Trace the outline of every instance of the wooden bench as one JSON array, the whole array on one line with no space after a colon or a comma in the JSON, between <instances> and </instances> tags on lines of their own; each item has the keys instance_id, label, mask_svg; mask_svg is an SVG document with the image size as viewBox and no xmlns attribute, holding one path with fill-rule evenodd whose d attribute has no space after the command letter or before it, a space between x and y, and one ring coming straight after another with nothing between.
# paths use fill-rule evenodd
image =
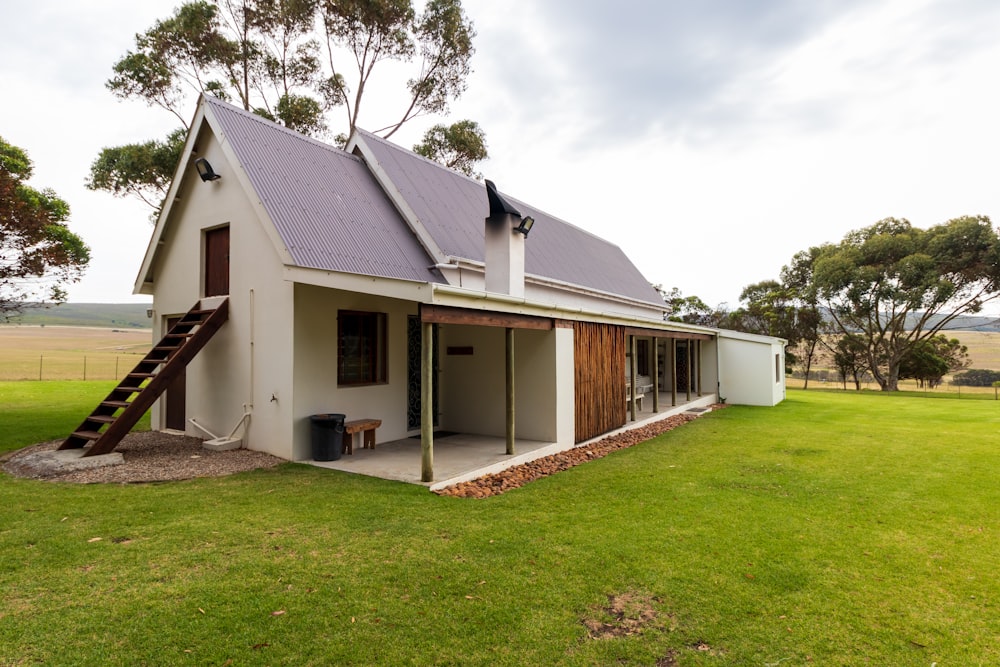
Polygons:
<instances>
[{"instance_id":1,"label":"wooden bench","mask_svg":"<svg viewBox=\"0 0 1000 667\"><path fill-rule=\"evenodd\" d=\"M381 420L377 419L367 418L349 421L344 423L345 437L343 443L343 452L349 454L353 454L353 450L354 434L361 432L363 435L363 448L375 449L376 442L375 437L376 430L381 424Z\"/></svg>"}]
</instances>

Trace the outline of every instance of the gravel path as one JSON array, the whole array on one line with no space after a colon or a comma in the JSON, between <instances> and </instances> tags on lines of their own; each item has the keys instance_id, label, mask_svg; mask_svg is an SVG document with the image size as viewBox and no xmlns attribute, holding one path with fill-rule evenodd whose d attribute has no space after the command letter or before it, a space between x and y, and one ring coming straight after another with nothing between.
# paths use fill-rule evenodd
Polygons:
<instances>
[{"instance_id":1,"label":"gravel path","mask_svg":"<svg viewBox=\"0 0 1000 667\"><path fill-rule=\"evenodd\" d=\"M124 456L123 464L59 474L48 470L41 470L30 464L32 453L55 450L62 440L38 444L13 452L2 459L4 471L14 476L60 482L83 483L125 483L170 481L204 477L214 477L278 465L285 460L262 452L240 449L221 452L215 452L204 449L200 438L150 431L128 433L116 450Z\"/></svg>"}]
</instances>

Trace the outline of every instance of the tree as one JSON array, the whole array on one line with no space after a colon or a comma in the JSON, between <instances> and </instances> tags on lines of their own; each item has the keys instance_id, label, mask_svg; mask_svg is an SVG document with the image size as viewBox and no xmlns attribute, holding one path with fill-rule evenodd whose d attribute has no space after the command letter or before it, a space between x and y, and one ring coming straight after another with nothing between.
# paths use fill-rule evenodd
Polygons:
<instances>
[{"instance_id":1,"label":"tree","mask_svg":"<svg viewBox=\"0 0 1000 667\"><path fill-rule=\"evenodd\" d=\"M861 377L868 369L866 357L866 347L863 338L855 334L847 334L840 337L833 349L833 362L846 391L846 383L849 376L853 381L858 392L861 388Z\"/></svg>"},{"instance_id":2,"label":"tree","mask_svg":"<svg viewBox=\"0 0 1000 667\"><path fill-rule=\"evenodd\" d=\"M783 281L767 280L746 286L740 294L741 307L734 312L730 322L732 328L747 332L784 338L789 342L786 351L786 364L792 366L801 362L805 372L805 388L808 388L809 375L820 338L822 319L814 305L807 302L797 284L784 278Z\"/></svg>"},{"instance_id":3,"label":"tree","mask_svg":"<svg viewBox=\"0 0 1000 667\"><path fill-rule=\"evenodd\" d=\"M897 391L901 361L915 345L934 336L958 316L980 312L984 304L1000 296L1000 239L986 216L964 216L924 230L914 228L907 220L887 218L865 228L851 232L839 243L816 247L796 255L797 269L821 308L828 313L837 331L844 335L855 333L863 337L867 365L883 391Z\"/></svg>"},{"instance_id":4,"label":"tree","mask_svg":"<svg viewBox=\"0 0 1000 667\"><path fill-rule=\"evenodd\" d=\"M686 323L712 327L721 327L726 323L729 313L723 304L713 309L697 296L684 297L681 291L676 287L666 290L660 285L654 285L654 289L658 291L666 304L666 311L665 319L669 321Z\"/></svg>"},{"instance_id":5,"label":"tree","mask_svg":"<svg viewBox=\"0 0 1000 667\"><path fill-rule=\"evenodd\" d=\"M968 367L971 363L967 346L962 345L958 339L939 334L916 343L900 361L899 379L915 378L921 387L926 384L933 388L940 384L944 375Z\"/></svg>"},{"instance_id":6,"label":"tree","mask_svg":"<svg viewBox=\"0 0 1000 667\"><path fill-rule=\"evenodd\" d=\"M986 369L972 369L959 373L953 377L952 384L959 386L968 386L985 387L992 386L994 382L1000 381L1000 372Z\"/></svg>"},{"instance_id":7,"label":"tree","mask_svg":"<svg viewBox=\"0 0 1000 667\"><path fill-rule=\"evenodd\" d=\"M419 154L464 174L478 179L481 175L475 172L475 164L487 157L484 133L476 122L464 119L449 126L438 124L429 129L424 135L422 142L414 146L413 150Z\"/></svg>"},{"instance_id":8,"label":"tree","mask_svg":"<svg viewBox=\"0 0 1000 667\"><path fill-rule=\"evenodd\" d=\"M32 162L24 150L8 143L0 136L0 319L6 320L26 307L44 300L60 302L65 300L64 285L78 281L90 260L89 249L80 238L69 230L66 224L70 213L69 205L50 189L38 190L26 184L33 171Z\"/></svg>"},{"instance_id":9,"label":"tree","mask_svg":"<svg viewBox=\"0 0 1000 667\"><path fill-rule=\"evenodd\" d=\"M106 87L120 99L139 99L168 111L184 124L191 93L209 93L309 136L329 133L328 112L341 105L346 110L345 132L336 136L343 144L358 125L365 95L381 62L418 62L407 84L407 97L402 111L391 124L376 131L387 138L416 117L447 113L449 103L465 91L475 32L459 0L430 0L419 15L409 0L192 0L180 6L171 17L161 20L135 38L135 47L118 60ZM176 130L165 139L103 149L93 164L87 186L120 196L135 195L156 209L165 195L183 144L184 130ZM472 121L461 121L440 136L444 143L433 150L433 158L451 161L464 171L487 156L481 129Z\"/></svg>"}]
</instances>

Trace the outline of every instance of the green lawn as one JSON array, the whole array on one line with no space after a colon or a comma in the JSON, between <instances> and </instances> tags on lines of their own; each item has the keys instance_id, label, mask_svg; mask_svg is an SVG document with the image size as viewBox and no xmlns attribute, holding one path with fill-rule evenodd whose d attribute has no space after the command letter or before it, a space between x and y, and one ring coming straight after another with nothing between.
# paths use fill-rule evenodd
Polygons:
<instances>
[{"instance_id":1,"label":"green lawn","mask_svg":"<svg viewBox=\"0 0 1000 667\"><path fill-rule=\"evenodd\" d=\"M437 497L420 488L291 464L239 476L154 485L77 486L3 478L0 491L0 665L106 665L459 665L1000 665L1000 540L1000 450L996 443L1000 406L996 401L953 401L881 395L793 391L777 409L730 407L663 436L494 498L479 501ZM645 600L658 615L633 635L590 640L583 620L601 618L610 596L626 594ZM12 407L3 395L4 416L30 410ZM49 432L39 411L38 433Z\"/></svg>"},{"instance_id":2,"label":"green lawn","mask_svg":"<svg viewBox=\"0 0 1000 667\"><path fill-rule=\"evenodd\" d=\"M67 437L97 405L117 384L112 381L34 381L0 381L0 454L32 444ZM140 421L137 430L149 430L149 418L148 413Z\"/></svg>"}]
</instances>

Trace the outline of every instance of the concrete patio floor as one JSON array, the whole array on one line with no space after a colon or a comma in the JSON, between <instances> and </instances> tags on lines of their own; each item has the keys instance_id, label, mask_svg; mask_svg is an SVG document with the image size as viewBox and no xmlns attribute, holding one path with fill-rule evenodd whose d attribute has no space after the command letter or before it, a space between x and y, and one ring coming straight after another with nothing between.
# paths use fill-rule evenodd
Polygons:
<instances>
[{"instance_id":1,"label":"concrete patio floor","mask_svg":"<svg viewBox=\"0 0 1000 667\"><path fill-rule=\"evenodd\" d=\"M442 488L487 475L546 456L587 444L596 440L694 409L702 409L716 402L715 394L706 395L675 407L669 407L670 395L660 395L660 412L652 413L652 397L647 395L643 403L643 410L637 412L637 420L592 440L569 446L553 443L519 439L515 441L515 455L509 457L505 452L505 439L501 437L459 433L434 438L433 464L435 482L425 483L420 481L421 463L421 444L419 438L409 438L377 444L375 449L361 449L360 441L355 444L353 454L343 454L339 460L326 462L302 461L318 467L427 486L432 490Z\"/></svg>"}]
</instances>

